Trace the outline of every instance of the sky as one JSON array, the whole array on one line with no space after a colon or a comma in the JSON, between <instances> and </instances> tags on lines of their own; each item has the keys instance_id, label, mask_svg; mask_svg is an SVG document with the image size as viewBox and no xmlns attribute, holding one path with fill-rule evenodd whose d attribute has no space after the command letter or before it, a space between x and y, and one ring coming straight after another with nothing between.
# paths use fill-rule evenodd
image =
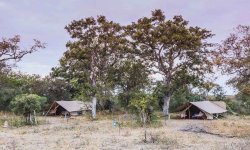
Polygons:
<instances>
[{"instance_id":1,"label":"sky","mask_svg":"<svg viewBox=\"0 0 250 150\"><path fill-rule=\"evenodd\" d=\"M32 54L24 57L22 61L18 63L16 69L29 74L39 74L43 76L48 75L52 67L58 66L58 61L62 56L66 49L65 46L66 42L70 40L69 36L64 27L72 21L92 16L103 15L109 19L122 24L125 25L137 20L139 18L146 16L150 16L152 11L156 9L161 9L165 12L167 19L171 19L175 15L182 15L185 19L189 21L189 25L202 27L212 31L215 35L211 40L214 42L219 43L229 35L237 25L250 25L250 0L184 0L0 0L0 38L4 37L9 38L15 35L21 35L21 45L23 48L27 48L32 45L32 41L34 38L46 43L46 48ZM219 85L223 86L227 94L233 94L236 92L232 88L226 85L226 81L229 77L220 75L216 81Z\"/></svg>"}]
</instances>

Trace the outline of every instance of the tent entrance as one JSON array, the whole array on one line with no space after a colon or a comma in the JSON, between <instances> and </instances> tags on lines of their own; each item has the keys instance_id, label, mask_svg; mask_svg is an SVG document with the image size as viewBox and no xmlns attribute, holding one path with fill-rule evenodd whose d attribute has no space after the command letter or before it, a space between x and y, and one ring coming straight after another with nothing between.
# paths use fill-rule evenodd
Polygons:
<instances>
[{"instance_id":1,"label":"tent entrance","mask_svg":"<svg viewBox=\"0 0 250 150\"><path fill-rule=\"evenodd\" d=\"M49 113L49 115L66 115L64 114L68 115L69 113L67 110L58 104L57 103L53 103L51 107L47 113Z\"/></svg>"},{"instance_id":2,"label":"tent entrance","mask_svg":"<svg viewBox=\"0 0 250 150\"><path fill-rule=\"evenodd\" d=\"M66 109L65 109L61 106L59 105L56 110L55 115L64 115L68 113Z\"/></svg>"},{"instance_id":3,"label":"tent entrance","mask_svg":"<svg viewBox=\"0 0 250 150\"><path fill-rule=\"evenodd\" d=\"M191 105L185 112L185 119L205 119L206 117L205 113L197 107L193 105Z\"/></svg>"}]
</instances>

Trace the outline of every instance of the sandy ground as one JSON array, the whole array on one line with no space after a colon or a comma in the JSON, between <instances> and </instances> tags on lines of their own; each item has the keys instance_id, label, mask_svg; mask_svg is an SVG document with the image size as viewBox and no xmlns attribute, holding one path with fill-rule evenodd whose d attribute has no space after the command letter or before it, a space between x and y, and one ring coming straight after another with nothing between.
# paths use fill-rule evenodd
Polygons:
<instances>
[{"instance_id":1,"label":"sandy ground","mask_svg":"<svg viewBox=\"0 0 250 150\"><path fill-rule=\"evenodd\" d=\"M78 117L70 119L68 122L62 118L58 117L45 117L48 124L36 126L32 126L16 128L4 128L0 127L0 149L7 150L15 149L18 150L55 150L59 149L63 150L86 149L117 150L121 149L138 150L167 149L203 150L222 150L226 149L233 150L250 150L250 119L248 118L240 119L242 118L233 118L208 121L210 120L172 120L168 121L166 126L163 122L161 127L147 129L148 137L148 143L143 143L144 132L143 128L133 127L122 127L119 134L119 128L112 128L112 120L108 119L94 121L90 121L84 117ZM203 128L213 134L188 132L181 130L191 126Z\"/></svg>"}]
</instances>

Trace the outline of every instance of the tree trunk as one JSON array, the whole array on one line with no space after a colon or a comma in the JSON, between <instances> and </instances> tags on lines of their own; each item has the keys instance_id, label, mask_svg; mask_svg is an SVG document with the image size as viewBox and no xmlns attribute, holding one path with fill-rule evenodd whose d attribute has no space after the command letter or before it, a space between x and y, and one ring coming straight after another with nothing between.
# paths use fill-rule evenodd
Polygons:
<instances>
[{"instance_id":1,"label":"tree trunk","mask_svg":"<svg viewBox=\"0 0 250 150\"><path fill-rule=\"evenodd\" d=\"M29 114L29 124L33 125L33 121L32 118L33 120L32 116L31 111Z\"/></svg>"},{"instance_id":2,"label":"tree trunk","mask_svg":"<svg viewBox=\"0 0 250 150\"><path fill-rule=\"evenodd\" d=\"M92 53L91 68L91 77L92 87L94 90L96 90L96 75L97 69L95 65L95 57L94 59L95 55L93 51ZM96 103L97 105L96 91L94 91L93 95L92 96L92 118L95 119L96 119Z\"/></svg>"},{"instance_id":3,"label":"tree trunk","mask_svg":"<svg viewBox=\"0 0 250 150\"><path fill-rule=\"evenodd\" d=\"M169 110L170 98L169 94L165 94L163 98L164 102L163 109L163 116L164 114L166 121L168 116L168 119L170 119Z\"/></svg>"},{"instance_id":4,"label":"tree trunk","mask_svg":"<svg viewBox=\"0 0 250 150\"><path fill-rule=\"evenodd\" d=\"M164 102L163 107L163 114L165 117L165 121L168 119L170 119L169 110L170 99L171 97L170 91L165 91L163 99ZM169 87L171 84L171 79L170 81L171 77L170 74L167 74L164 82L166 87Z\"/></svg>"},{"instance_id":5,"label":"tree trunk","mask_svg":"<svg viewBox=\"0 0 250 150\"><path fill-rule=\"evenodd\" d=\"M96 93L97 92L93 93L92 98L92 118L95 119L96 119L96 106L97 102ZM96 91L95 87L96 89L96 81L95 77L92 77L92 86Z\"/></svg>"},{"instance_id":6,"label":"tree trunk","mask_svg":"<svg viewBox=\"0 0 250 150\"><path fill-rule=\"evenodd\" d=\"M96 105L97 101L96 96L95 94L92 98L92 118L95 119L96 117Z\"/></svg>"}]
</instances>

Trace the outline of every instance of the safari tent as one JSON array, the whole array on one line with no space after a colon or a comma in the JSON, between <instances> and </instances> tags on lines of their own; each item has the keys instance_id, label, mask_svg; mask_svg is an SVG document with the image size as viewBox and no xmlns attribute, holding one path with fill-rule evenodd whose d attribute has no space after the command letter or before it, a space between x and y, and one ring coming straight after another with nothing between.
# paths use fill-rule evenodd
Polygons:
<instances>
[{"instance_id":1,"label":"safari tent","mask_svg":"<svg viewBox=\"0 0 250 150\"><path fill-rule=\"evenodd\" d=\"M50 107L50 108L46 114L47 115L69 115L73 116L80 115L84 114L85 112L91 110L92 106L91 107L91 103L87 102L77 101L55 101Z\"/></svg>"},{"instance_id":2,"label":"safari tent","mask_svg":"<svg viewBox=\"0 0 250 150\"><path fill-rule=\"evenodd\" d=\"M180 108L179 109L181 118L186 119L212 119L216 118L220 115L221 115L226 112L227 112L226 107L226 106L225 102L219 101L199 101L197 102L190 102L184 105Z\"/></svg>"}]
</instances>

